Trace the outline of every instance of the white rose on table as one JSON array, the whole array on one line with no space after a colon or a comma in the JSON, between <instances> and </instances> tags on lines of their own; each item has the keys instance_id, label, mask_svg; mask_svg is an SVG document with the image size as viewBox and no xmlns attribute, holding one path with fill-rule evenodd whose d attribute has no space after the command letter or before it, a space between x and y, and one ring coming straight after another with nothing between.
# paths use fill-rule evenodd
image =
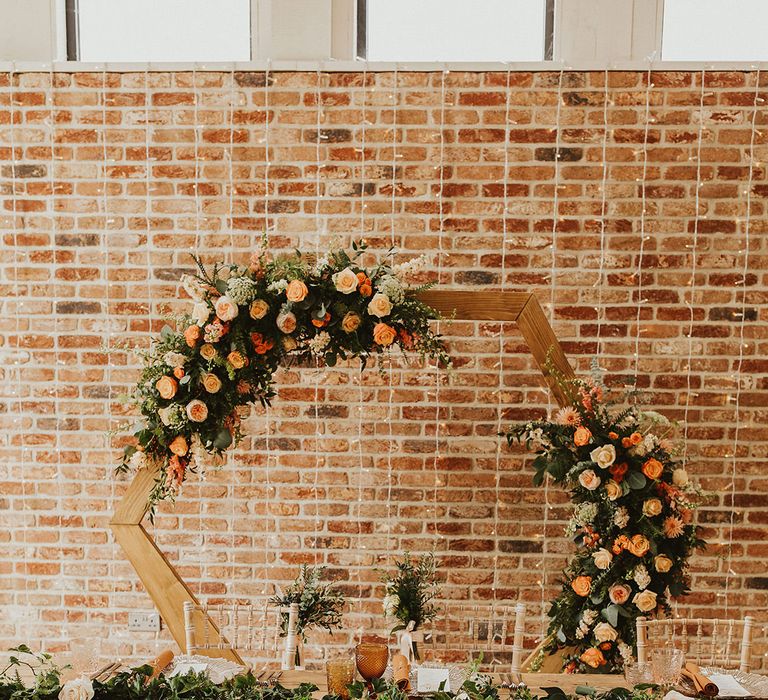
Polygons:
<instances>
[{"instance_id":1,"label":"white rose on table","mask_svg":"<svg viewBox=\"0 0 768 700\"><path fill-rule=\"evenodd\" d=\"M387 296L381 293L376 293L372 298L368 305L368 314L381 318L390 314L392 310L392 304Z\"/></svg>"},{"instance_id":2,"label":"white rose on table","mask_svg":"<svg viewBox=\"0 0 768 700\"><path fill-rule=\"evenodd\" d=\"M607 548L601 548L594 552L592 556L596 567L601 570L605 570L609 568L613 559L613 555Z\"/></svg>"},{"instance_id":3,"label":"white rose on table","mask_svg":"<svg viewBox=\"0 0 768 700\"><path fill-rule=\"evenodd\" d=\"M614 445L604 445L594 449L590 453L590 457L601 469L605 469L612 465L616 458L616 451Z\"/></svg>"},{"instance_id":4,"label":"white rose on table","mask_svg":"<svg viewBox=\"0 0 768 700\"><path fill-rule=\"evenodd\" d=\"M618 637L618 633L616 629L607 622L602 622L595 626L593 631L595 638L598 642L615 641Z\"/></svg>"},{"instance_id":5,"label":"white rose on table","mask_svg":"<svg viewBox=\"0 0 768 700\"><path fill-rule=\"evenodd\" d=\"M94 689L92 683L89 679L84 677L70 680L63 684L58 695L59 700L91 700L94 696Z\"/></svg>"},{"instance_id":6,"label":"white rose on table","mask_svg":"<svg viewBox=\"0 0 768 700\"><path fill-rule=\"evenodd\" d=\"M394 617L398 608L400 604L399 595L398 597L396 594L386 595L383 601L383 607L385 615L392 617Z\"/></svg>"},{"instance_id":7,"label":"white rose on table","mask_svg":"<svg viewBox=\"0 0 768 700\"><path fill-rule=\"evenodd\" d=\"M359 281L357 276L351 268L348 267L343 270L333 275L332 278L334 284L337 291L344 294L351 294L357 290Z\"/></svg>"},{"instance_id":8,"label":"white rose on table","mask_svg":"<svg viewBox=\"0 0 768 700\"><path fill-rule=\"evenodd\" d=\"M679 468L674 470L672 477L674 485L681 488L686 486L689 482L689 478L687 472L684 468Z\"/></svg>"},{"instance_id":9,"label":"white rose on table","mask_svg":"<svg viewBox=\"0 0 768 700\"><path fill-rule=\"evenodd\" d=\"M222 321L227 322L237 317L239 311L238 307L230 297L226 295L223 295L218 298L215 304L215 309L217 317Z\"/></svg>"},{"instance_id":10,"label":"white rose on table","mask_svg":"<svg viewBox=\"0 0 768 700\"><path fill-rule=\"evenodd\" d=\"M600 486L601 480L592 469L586 469L578 476L579 483L586 489L592 491L596 489Z\"/></svg>"},{"instance_id":11,"label":"white rose on table","mask_svg":"<svg viewBox=\"0 0 768 700\"><path fill-rule=\"evenodd\" d=\"M635 595L632 600L632 601L639 610L644 612L648 612L655 609L657 605L657 593L649 590L643 590Z\"/></svg>"}]
</instances>

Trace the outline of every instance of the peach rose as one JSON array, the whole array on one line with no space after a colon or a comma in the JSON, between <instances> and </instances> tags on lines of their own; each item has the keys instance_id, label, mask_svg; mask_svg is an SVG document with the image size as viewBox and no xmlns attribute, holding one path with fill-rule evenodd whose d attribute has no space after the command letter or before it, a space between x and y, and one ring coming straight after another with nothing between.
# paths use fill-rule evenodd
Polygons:
<instances>
[{"instance_id":1,"label":"peach rose","mask_svg":"<svg viewBox=\"0 0 768 700\"><path fill-rule=\"evenodd\" d=\"M642 557L646 555L651 547L649 541L643 534L635 534L630 540L628 548L631 553L638 557Z\"/></svg>"},{"instance_id":2,"label":"peach rose","mask_svg":"<svg viewBox=\"0 0 768 700\"><path fill-rule=\"evenodd\" d=\"M591 439L592 435L589 429L582 426L576 428L574 435L574 444L577 446L584 446L588 444L590 439Z\"/></svg>"},{"instance_id":3,"label":"peach rose","mask_svg":"<svg viewBox=\"0 0 768 700\"><path fill-rule=\"evenodd\" d=\"M217 349L212 345L208 343L202 345L200 349L200 354L204 359L209 361L215 358L217 354Z\"/></svg>"},{"instance_id":4,"label":"peach rose","mask_svg":"<svg viewBox=\"0 0 768 700\"><path fill-rule=\"evenodd\" d=\"M189 402L186 406L186 414L190 421L200 423L205 421L208 416L208 409L205 403L200 400L196 399Z\"/></svg>"},{"instance_id":5,"label":"peach rose","mask_svg":"<svg viewBox=\"0 0 768 700\"><path fill-rule=\"evenodd\" d=\"M642 471L649 479L658 479L661 475L663 471L663 464L654 458L650 458L643 464Z\"/></svg>"},{"instance_id":6,"label":"peach rose","mask_svg":"<svg viewBox=\"0 0 768 700\"><path fill-rule=\"evenodd\" d=\"M586 469L579 475L578 480L583 487L588 490L593 491L599 487L601 480L592 469Z\"/></svg>"},{"instance_id":7,"label":"peach rose","mask_svg":"<svg viewBox=\"0 0 768 700\"><path fill-rule=\"evenodd\" d=\"M625 603L628 601L631 594L631 588L627 585L618 583L611 586L608 591L610 600L615 604L620 605Z\"/></svg>"},{"instance_id":8,"label":"peach rose","mask_svg":"<svg viewBox=\"0 0 768 700\"><path fill-rule=\"evenodd\" d=\"M217 317L225 322L233 320L239 313L238 307L230 297L226 295L223 295L217 299L214 306Z\"/></svg>"},{"instance_id":9,"label":"peach rose","mask_svg":"<svg viewBox=\"0 0 768 700\"><path fill-rule=\"evenodd\" d=\"M372 298L368 305L368 313L379 318L382 318L389 315L392 309L392 303L386 295L382 293L376 293Z\"/></svg>"},{"instance_id":10,"label":"peach rose","mask_svg":"<svg viewBox=\"0 0 768 700\"><path fill-rule=\"evenodd\" d=\"M654 566L657 572L662 573L669 572L673 565L672 559L666 555L662 554L658 555L654 558Z\"/></svg>"},{"instance_id":11,"label":"peach rose","mask_svg":"<svg viewBox=\"0 0 768 700\"><path fill-rule=\"evenodd\" d=\"M180 379L184 377L185 373L185 370L181 367L175 367L173 371L174 376L176 379Z\"/></svg>"},{"instance_id":12,"label":"peach rose","mask_svg":"<svg viewBox=\"0 0 768 700\"><path fill-rule=\"evenodd\" d=\"M606 469L612 465L616 458L616 448L612 445L603 445L596 448L590 452L590 459L602 469Z\"/></svg>"},{"instance_id":13,"label":"peach rose","mask_svg":"<svg viewBox=\"0 0 768 700\"><path fill-rule=\"evenodd\" d=\"M199 326L195 325L191 325L185 329L184 333L184 337L188 347L193 348L196 346L200 339L202 332Z\"/></svg>"},{"instance_id":14,"label":"peach rose","mask_svg":"<svg viewBox=\"0 0 768 700\"><path fill-rule=\"evenodd\" d=\"M610 567L613 557L612 553L608 549L602 548L594 552L592 556L596 567L601 570L605 570Z\"/></svg>"},{"instance_id":15,"label":"peach rose","mask_svg":"<svg viewBox=\"0 0 768 700\"><path fill-rule=\"evenodd\" d=\"M603 654L598 648L588 648L579 657L582 662L591 667L596 669L606 664L607 663Z\"/></svg>"},{"instance_id":16,"label":"peach rose","mask_svg":"<svg viewBox=\"0 0 768 700\"><path fill-rule=\"evenodd\" d=\"M164 375L155 382L155 387L163 399L171 399L176 395L178 387L177 381L172 377Z\"/></svg>"},{"instance_id":17,"label":"peach rose","mask_svg":"<svg viewBox=\"0 0 768 700\"><path fill-rule=\"evenodd\" d=\"M287 334L293 333L296 329L297 325L297 318L291 311L281 312L277 317L276 324L279 330L284 333Z\"/></svg>"},{"instance_id":18,"label":"peach rose","mask_svg":"<svg viewBox=\"0 0 768 700\"><path fill-rule=\"evenodd\" d=\"M571 587L576 594L581 597L585 597L588 596L591 590L591 577L582 575L575 578L571 583Z\"/></svg>"},{"instance_id":19,"label":"peach rose","mask_svg":"<svg viewBox=\"0 0 768 700\"><path fill-rule=\"evenodd\" d=\"M393 343L397 335L396 330L390 326L382 322L375 324L373 331L373 338L376 343L381 346L388 346Z\"/></svg>"},{"instance_id":20,"label":"peach rose","mask_svg":"<svg viewBox=\"0 0 768 700\"><path fill-rule=\"evenodd\" d=\"M643 590L635 595L632 601L639 610L643 612L648 612L655 609L657 605L657 593L649 590Z\"/></svg>"},{"instance_id":21,"label":"peach rose","mask_svg":"<svg viewBox=\"0 0 768 700\"><path fill-rule=\"evenodd\" d=\"M356 331L361 324L362 319L357 313L353 312L348 312L344 317L341 324L343 331L347 333L351 333Z\"/></svg>"},{"instance_id":22,"label":"peach rose","mask_svg":"<svg viewBox=\"0 0 768 700\"><path fill-rule=\"evenodd\" d=\"M308 294L308 289L305 283L300 280L292 280L288 285L286 292L286 298L290 301L295 303L303 301Z\"/></svg>"},{"instance_id":23,"label":"peach rose","mask_svg":"<svg viewBox=\"0 0 768 700\"><path fill-rule=\"evenodd\" d=\"M169 444L169 448L173 454L180 456L186 455L188 451L188 445L187 441L183 435L179 435Z\"/></svg>"},{"instance_id":24,"label":"peach rose","mask_svg":"<svg viewBox=\"0 0 768 700\"><path fill-rule=\"evenodd\" d=\"M265 317L269 311L269 306L267 302L261 299L256 299L251 304L249 308L249 314L252 319L259 320Z\"/></svg>"},{"instance_id":25,"label":"peach rose","mask_svg":"<svg viewBox=\"0 0 768 700\"><path fill-rule=\"evenodd\" d=\"M614 501L621 497L623 493L622 487L614 480L609 480L606 484L605 488L606 490L606 494L609 500Z\"/></svg>"},{"instance_id":26,"label":"peach rose","mask_svg":"<svg viewBox=\"0 0 768 700\"><path fill-rule=\"evenodd\" d=\"M643 503L642 512L647 517L654 517L659 515L662 511L662 504L659 498L652 498L647 500Z\"/></svg>"},{"instance_id":27,"label":"peach rose","mask_svg":"<svg viewBox=\"0 0 768 700\"><path fill-rule=\"evenodd\" d=\"M359 281L357 276L351 268L348 267L343 270L333 275L332 279L335 286L336 290L343 294L351 294L357 290Z\"/></svg>"},{"instance_id":28,"label":"peach rose","mask_svg":"<svg viewBox=\"0 0 768 700\"><path fill-rule=\"evenodd\" d=\"M248 359L244 356L238 351L231 351L227 357L227 360L232 367L236 369L241 369L248 365Z\"/></svg>"},{"instance_id":29,"label":"peach rose","mask_svg":"<svg viewBox=\"0 0 768 700\"><path fill-rule=\"evenodd\" d=\"M222 387L222 383L218 376L212 373L204 373L202 376L202 382L203 386L208 393L214 394L219 392Z\"/></svg>"}]
</instances>

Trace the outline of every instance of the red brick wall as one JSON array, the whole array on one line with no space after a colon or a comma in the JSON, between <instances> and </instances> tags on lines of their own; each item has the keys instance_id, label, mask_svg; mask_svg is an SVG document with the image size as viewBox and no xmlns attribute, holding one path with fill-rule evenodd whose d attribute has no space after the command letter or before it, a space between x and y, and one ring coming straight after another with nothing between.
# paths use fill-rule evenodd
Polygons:
<instances>
[{"instance_id":1,"label":"red brick wall","mask_svg":"<svg viewBox=\"0 0 768 700\"><path fill-rule=\"evenodd\" d=\"M126 487L110 475L117 453L104 432L123 423L125 410L118 400L136 378L138 359L125 351L104 352L104 343L145 344L166 310L185 308L176 279L190 267L189 251L245 259L268 224L271 248L323 249L334 235L347 242L364 234L374 248L433 255L424 277L451 288L534 290L554 316L554 325L572 361L584 372L596 353L619 385L636 374L652 405L675 419L688 418L688 467L713 494L700 518L711 549L694 561L694 592L679 612L768 615L766 425L767 392L766 177L765 89L756 90L756 73L706 73L664 72L611 73L606 91L603 73L399 73L357 74L278 73L265 85L264 73L155 73L141 74L59 73L51 90L48 74L0 75L0 194L2 198L0 509L0 639L62 648L71 636L102 635L126 654L148 652L147 638L122 636L129 610L150 608L150 602L106 529L112 505ZM548 405L522 341L512 327L457 322L447 327L458 370L451 376L395 357L392 370L357 369L292 369L281 372L279 397L268 415L257 409L247 423L249 438L220 473L187 483L176 506L163 507L154 536L194 589L209 599L253 598L274 581L287 581L300 561L324 561L360 601L350 627L381 625L376 566L384 552L438 550L452 597L528 601L534 634L570 545L560 535L569 509L558 491L534 489L521 454L498 445L497 430Z\"/></svg>"}]
</instances>

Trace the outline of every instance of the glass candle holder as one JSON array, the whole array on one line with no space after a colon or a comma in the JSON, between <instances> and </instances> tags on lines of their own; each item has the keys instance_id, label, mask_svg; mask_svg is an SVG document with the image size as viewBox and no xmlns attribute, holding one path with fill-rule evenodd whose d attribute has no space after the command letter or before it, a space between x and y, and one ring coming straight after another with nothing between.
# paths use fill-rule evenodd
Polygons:
<instances>
[{"instance_id":1,"label":"glass candle holder","mask_svg":"<svg viewBox=\"0 0 768 700\"><path fill-rule=\"evenodd\" d=\"M633 688L639 684L654 683L652 668L649 662L639 662L633 659L624 662L624 674L628 687Z\"/></svg>"},{"instance_id":2,"label":"glass candle holder","mask_svg":"<svg viewBox=\"0 0 768 700\"><path fill-rule=\"evenodd\" d=\"M662 647L651 651L651 664L653 681L659 685L665 687L669 687L673 685L678 681L682 668L685 656L683 650L671 647Z\"/></svg>"},{"instance_id":3,"label":"glass candle holder","mask_svg":"<svg viewBox=\"0 0 768 700\"><path fill-rule=\"evenodd\" d=\"M350 658L327 660L326 667L327 691L329 695L336 695L340 697L344 700L349 700L349 685L354 681L355 667L355 662Z\"/></svg>"}]
</instances>

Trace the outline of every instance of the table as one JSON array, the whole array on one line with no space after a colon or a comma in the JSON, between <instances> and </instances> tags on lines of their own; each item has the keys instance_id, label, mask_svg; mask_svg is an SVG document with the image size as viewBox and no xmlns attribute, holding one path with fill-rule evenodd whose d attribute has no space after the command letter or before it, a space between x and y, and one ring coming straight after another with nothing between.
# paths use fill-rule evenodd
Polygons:
<instances>
[{"instance_id":1,"label":"table","mask_svg":"<svg viewBox=\"0 0 768 700\"><path fill-rule=\"evenodd\" d=\"M623 675L599 674L528 673L522 673L522 679L534 692L538 692L544 687L557 687L562 689L567 693L574 693L576 686L587 686L602 690L609 690L616 687L627 687ZM283 671L278 682L287 688L295 687L302 683L312 683L320 689L320 695L327 691L325 671ZM493 674L494 679L499 682L498 674Z\"/></svg>"}]
</instances>

